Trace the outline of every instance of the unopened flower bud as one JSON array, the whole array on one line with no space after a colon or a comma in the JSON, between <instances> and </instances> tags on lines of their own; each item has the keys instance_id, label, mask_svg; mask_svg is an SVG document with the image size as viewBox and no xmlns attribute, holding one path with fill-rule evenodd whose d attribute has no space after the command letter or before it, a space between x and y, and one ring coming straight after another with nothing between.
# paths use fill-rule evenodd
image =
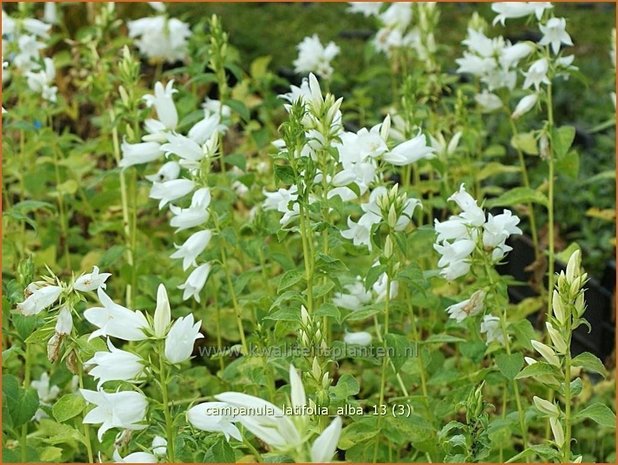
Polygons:
<instances>
[{"instance_id":1,"label":"unopened flower bud","mask_svg":"<svg viewBox=\"0 0 618 465\"><path fill-rule=\"evenodd\" d=\"M384 249L384 257L388 259L389 258L393 255L393 245L390 234L386 239Z\"/></svg>"},{"instance_id":2,"label":"unopened flower bud","mask_svg":"<svg viewBox=\"0 0 618 465\"><path fill-rule=\"evenodd\" d=\"M551 417L550 420L550 424L555 441L558 447L562 447L565 441L564 433L562 425L558 419L559 418Z\"/></svg>"},{"instance_id":3,"label":"unopened flower bud","mask_svg":"<svg viewBox=\"0 0 618 465\"><path fill-rule=\"evenodd\" d=\"M567 320L565 309L562 303L561 298L558 292L554 289L552 299L552 306L555 317L559 321L561 325L564 325Z\"/></svg>"},{"instance_id":4,"label":"unopened flower bud","mask_svg":"<svg viewBox=\"0 0 618 465\"><path fill-rule=\"evenodd\" d=\"M303 324L303 325L308 326L308 325L310 321L310 317L307 310L303 304L301 307L301 320Z\"/></svg>"},{"instance_id":5,"label":"unopened flower bud","mask_svg":"<svg viewBox=\"0 0 618 465\"><path fill-rule=\"evenodd\" d=\"M47 355L48 359L51 363L55 363L58 359L62 340L62 338L59 334L55 333L48 341L47 346Z\"/></svg>"},{"instance_id":6,"label":"unopened flower bud","mask_svg":"<svg viewBox=\"0 0 618 465\"><path fill-rule=\"evenodd\" d=\"M571 256L567 264L566 273L567 281L571 282L578 276L580 272L581 260L581 254L580 250L576 250Z\"/></svg>"},{"instance_id":7,"label":"unopened flower bud","mask_svg":"<svg viewBox=\"0 0 618 465\"><path fill-rule=\"evenodd\" d=\"M316 356L313 358L312 367L312 375L316 381L320 380L322 375L322 371Z\"/></svg>"},{"instance_id":8,"label":"unopened flower bud","mask_svg":"<svg viewBox=\"0 0 618 465\"><path fill-rule=\"evenodd\" d=\"M560 361L555 352L552 348L538 341L532 340L531 343L535 350L540 353L547 362L557 367L561 367Z\"/></svg>"},{"instance_id":9,"label":"unopened flower bud","mask_svg":"<svg viewBox=\"0 0 618 465\"><path fill-rule=\"evenodd\" d=\"M567 349L567 344L564 338L553 326L550 322L547 322L546 325L550 338L554 346L558 353L562 354L566 353Z\"/></svg>"},{"instance_id":10,"label":"unopened flower bud","mask_svg":"<svg viewBox=\"0 0 618 465\"><path fill-rule=\"evenodd\" d=\"M534 403L538 410L547 415L554 418L558 418L560 414L560 411L557 406L553 403L541 398L535 395L533 398Z\"/></svg>"},{"instance_id":11,"label":"unopened flower bud","mask_svg":"<svg viewBox=\"0 0 618 465\"><path fill-rule=\"evenodd\" d=\"M329 374L325 372L322 378L322 386L324 390L328 389L331 383L330 381Z\"/></svg>"}]
</instances>

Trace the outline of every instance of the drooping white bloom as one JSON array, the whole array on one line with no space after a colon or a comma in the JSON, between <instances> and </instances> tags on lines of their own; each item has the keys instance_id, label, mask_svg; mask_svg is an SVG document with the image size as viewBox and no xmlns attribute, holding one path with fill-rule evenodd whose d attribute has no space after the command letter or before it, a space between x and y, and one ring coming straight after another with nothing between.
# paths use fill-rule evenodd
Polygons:
<instances>
[{"instance_id":1,"label":"drooping white bloom","mask_svg":"<svg viewBox=\"0 0 618 465\"><path fill-rule=\"evenodd\" d=\"M545 9L553 8L553 5L548 2L498 2L492 4L492 10L498 14L493 21L494 25L499 22L504 26L506 19L512 19L524 17L534 14L538 20L540 20Z\"/></svg>"},{"instance_id":2,"label":"drooping white bloom","mask_svg":"<svg viewBox=\"0 0 618 465\"><path fill-rule=\"evenodd\" d=\"M371 228L376 223L370 215L362 215L358 222L354 222L351 218L347 218L348 228L349 229L341 231L341 235L345 238L353 241L354 246L366 245L370 251L372 250L371 237Z\"/></svg>"},{"instance_id":3,"label":"drooping white bloom","mask_svg":"<svg viewBox=\"0 0 618 465\"><path fill-rule=\"evenodd\" d=\"M502 100L496 95L485 90L481 93L475 95L475 100L484 112L491 112L501 108L503 105Z\"/></svg>"},{"instance_id":4,"label":"drooping white bloom","mask_svg":"<svg viewBox=\"0 0 618 465\"><path fill-rule=\"evenodd\" d=\"M375 302L381 302L386 299L388 278L386 273L382 273L373 285L372 288L375 294ZM390 286L389 299L392 300L396 298L398 294L398 281L394 280L390 280Z\"/></svg>"},{"instance_id":5,"label":"drooping white bloom","mask_svg":"<svg viewBox=\"0 0 618 465\"><path fill-rule=\"evenodd\" d=\"M332 59L339 53L340 49L334 42L330 42L324 47L316 33L310 37L305 37L301 43L297 47L299 54L297 58L294 62L295 72L300 73L316 73L327 80L331 77L333 70L331 63Z\"/></svg>"},{"instance_id":6,"label":"drooping white bloom","mask_svg":"<svg viewBox=\"0 0 618 465\"><path fill-rule=\"evenodd\" d=\"M166 456L167 450L167 440L161 436L157 435L153 439L151 446L154 455L158 457Z\"/></svg>"},{"instance_id":7,"label":"drooping white bloom","mask_svg":"<svg viewBox=\"0 0 618 465\"><path fill-rule=\"evenodd\" d=\"M475 242L469 239L463 239L450 243L445 241L442 245L438 244L434 244L434 248L441 256L438 265L441 268L440 273L445 279L452 281L468 273L470 267L469 258L475 247Z\"/></svg>"},{"instance_id":8,"label":"drooping white bloom","mask_svg":"<svg viewBox=\"0 0 618 465\"><path fill-rule=\"evenodd\" d=\"M143 98L149 108L154 106L158 119L166 129L172 131L176 129L178 122L178 114L173 99L173 94L178 91L173 87L175 81L171 80L165 86L160 82L155 83L154 94L146 94Z\"/></svg>"},{"instance_id":9,"label":"drooping white bloom","mask_svg":"<svg viewBox=\"0 0 618 465\"><path fill-rule=\"evenodd\" d=\"M367 17L373 16L377 16L379 13L383 2L350 2L348 10L351 13L360 13Z\"/></svg>"},{"instance_id":10,"label":"drooping white bloom","mask_svg":"<svg viewBox=\"0 0 618 465\"><path fill-rule=\"evenodd\" d=\"M314 442L311 449L311 460L315 463L327 463L331 461L336 451L341 434L342 428L342 422L341 417L337 416L325 430L318 437Z\"/></svg>"},{"instance_id":11,"label":"drooping white bloom","mask_svg":"<svg viewBox=\"0 0 618 465\"><path fill-rule=\"evenodd\" d=\"M486 341L487 345L488 345L495 341L501 344L504 344L504 335L500 324L500 320L498 317L491 315L485 315L481 324L480 328L480 332L486 335Z\"/></svg>"},{"instance_id":12,"label":"drooping white bloom","mask_svg":"<svg viewBox=\"0 0 618 465\"><path fill-rule=\"evenodd\" d=\"M172 153L180 157L184 160L195 162L200 161L205 155L205 153L200 145L191 138L175 133L169 133L167 137L168 142L160 147L167 154Z\"/></svg>"},{"instance_id":13,"label":"drooping white bloom","mask_svg":"<svg viewBox=\"0 0 618 465\"><path fill-rule=\"evenodd\" d=\"M118 449L114 449L113 455L113 459L115 463L157 463L157 457L151 453L145 452L135 452L127 455L123 457L119 454Z\"/></svg>"},{"instance_id":14,"label":"drooping white bloom","mask_svg":"<svg viewBox=\"0 0 618 465\"><path fill-rule=\"evenodd\" d=\"M101 442L105 432L113 428L120 428L132 430L140 430L146 428L147 424L140 424L145 418L148 402L147 398L142 394L138 392L128 391L122 391L114 393L108 393L102 390L94 391L84 389L79 389L82 395L89 403L97 405L84 416L83 423L88 424L101 424L98 433L98 438Z\"/></svg>"},{"instance_id":15,"label":"drooping white bloom","mask_svg":"<svg viewBox=\"0 0 618 465\"><path fill-rule=\"evenodd\" d=\"M181 178L163 182L156 182L152 185L149 196L150 198L160 200L159 209L161 209L168 203L181 198L191 193L195 188L195 182L188 179Z\"/></svg>"},{"instance_id":16,"label":"drooping white bloom","mask_svg":"<svg viewBox=\"0 0 618 465\"><path fill-rule=\"evenodd\" d=\"M159 284L157 291L157 300L153 322L154 335L161 338L167 334L167 330L171 322L171 310L169 300L165 286L163 284Z\"/></svg>"},{"instance_id":17,"label":"drooping white bloom","mask_svg":"<svg viewBox=\"0 0 618 465\"><path fill-rule=\"evenodd\" d=\"M410 2L390 3L386 10L379 15L379 18L386 27L394 29L403 30L409 25L412 19L412 6Z\"/></svg>"},{"instance_id":18,"label":"drooping white bloom","mask_svg":"<svg viewBox=\"0 0 618 465\"><path fill-rule=\"evenodd\" d=\"M44 69L37 71L30 71L26 74L28 87L34 92L40 93L44 99L52 102L56 102L57 87L51 85L54 80L56 75L54 63L52 59L48 57L44 57Z\"/></svg>"},{"instance_id":19,"label":"drooping white bloom","mask_svg":"<svg viewBox=\"0 0 618 465\"><path fill-rule=\"evenodd\" d=\"M199 304L200 300L200 293L204 286L210 272L211 267L209 263L201 265L194 269L183 284L179 285L178 288L184 290L183 295L183 301L193 297Z\"/></svg>"},{"instance_id":20,"label":"drooping white bloom","mask_svg":"<svg viewBox=\"0 0 618 465\"><path fill-rule=\"evenodd\" d=\"M17 308L18 312L26 316L38 314L38 313L54 304L58 299L62 293L62 288L59 286L45 286L38 288L34 288L29 296L22 302L17 304Z\"/></svg>"},{"instance_id":21,"label":"drooping white bloom","mask_svg":"<svg viewBox=\"0 0 618 465\"><path fill-rule=\"evenodd\" d=\"M504 47L500 50L500 62L503 67L508 68L518 65L519 61L528 56L536 49L531 43L527 42L519 42L513 45L508 45Z\"/></svg>"},{"instance_id":22,"label":"drooping white bloom","mask_svg":"<svg viewBox=\"0 0 618 465\"><path fill-rule=\"evenodd\" d=\"M165 153L161 150L161 145L157 142L144 142L131 144L125 141L124 140L121 146L122 156L119 166L123 168L139 164L149 163L158 159Z\"/></svg>"},{"instance_id":23,"label":"drooping white bloom","mask_svg":"<svg viewBox=\"0 0 618 465\"><path fill-rule=\"evenodd\" d=\"M514 120L522 116L531 110L535 106L538 99L538 93L533 93L523 97L518 103L516 107L511 116Z\"/></svg>"},{"instance_id":24,"label":"drooping white bloom","mask_svg":"<svg viewBox=\"0 0 618 465\"><path fill-rule=\"evenodd\" d=\"M201 325L201 321L195 322L192 313L187 316L177 319L170 329L166 337L165 344L165 355L168 361L173 364L182 362L189 359L193 351L194 343L197 339L203 338L203 335L199 332Z\"/></svg>"},{"instance_id":25,"label":"drooping white bloom","mask_svg":"<svg viewBox=\"0 0 618 465\"><path fill-rule=\"evenodd\" d=\"M43 372L38 380L32 380L29 386L37 391L39 403L44 406L51 406L60 393L60 389L57 385L52 385L48 372ZM33 419L37 421L48 416L46 412L39 408L35 413Z\"/></svg>"},{"instance_id":26,"label":"drooping white bloom","mask_svg":"<svg viewBox=\"0 0 618 465\"><path fill-rule=\"evenodd\" d=\"M285 226L299 215L300 211L297 201L298 197L297 190L297 186L292 186L288 189L281 188L274 192L262 191L266 198L263 203L263 208L266 210L276 210L284 214L280 221L281 226Z\"/></svg>"},{"instance_id":27,"label":"drooping white bloom","mask_svg":"<svg viewBox=\"0 0 618 465\"><path fill-rule=\"evenodd\" d=\"M103 384L108 381L136 381L140 376L145 368L141 358L133 353L116 348L108 338L107 343L109 351L101 351L95 352L94 356L83 364L89 369L89 374L96 380L98 380L97 388L100 389Z\"/></svg>"},{"instance_id":28,"label":"drooping white bloom","mask_svg":"<svg viewBox=\"0 0 618 465\"><path fill-rule=\"evenodd\" d=\"M540 45L550 45L554 54L558 54L560 50L561 44L572 46L573 44L571 37L566 31L566 19L553 17L554 18L549 19L545 25L539 25L540 30L544 34L542 38L539 42Z\"/></svg>"},{"instance_id":29,"label":"drooping white bloom","mask_svg":"<svg viewBox=\"0 0 618 465\"><path fill-rule=\"evenodd\" d=\"M550 82L547 73L549 68L549 64L547 58L541 58L532 63L527 72L524 73L525 78L523 86L524 90L534 85L536 91L538 91L541 84L549 84Z\"/></svg>"},{"instance_id":30,"label":"drooping white bloom","mask_svg":"<svg viewBox=\"0 0 618 465\"><path fill-rule=\"evenodd\" d=\"M210 204L211 198L210 190L205 187L199 189L194 192L191 203L189 208L183 209L174 205L170 205L170 210L174 216L170 221L170 225L177 228L175 232L180 232L180 231L201 225L208 220L209 216L208 208Z\"/></svg>"},{"instance_id":31,"label":"drooping white bloom","mask_svg":"<svg viewBox=\"0 0 618 465\"><path fill-rule=\"evenodd\" d=\"M472 232L466 220L459 216L451 216L448 220L441 222L436 219L434 221L434 228L437 234L437 241L442 242L446 240L473 239Z\"/></svg>"},{"instance_id":32,"label":"drooping white bloom","mask_svg":"<svg viewBox=\"0 0 618 465\"><path fill-rule=\"evenodd\" d=\"M487 222L483 226L484 230L483 235L483 245L487 248L495 248L503 245L506 240L510 235L517 234L522 234L522 230L516 226L521 220L509 210L504 209L502 214L496 215L488 214Z\"/></svg>"},{"instance_id":33,"label":"drooping white bloom","mask_svg":"<svg viewBox=\"0 0 618 465\"><path fill-rule=\"evenodd\" d=\"M139 311L133 311L113 302L103 289L99 288L97 292L99 300L103 305L103 307L95 307L88 309L84 312L84 318L92 324L99 328L91 334L90 339L100 336L107 336L116 337L128 341L139 341L147 338L144 330L148 328L148 322L144 315Z\"/></svg>"},{"instance_id":34,"label":"drooping white bloom","mask_svg":"<svg viewBox=\"0 0 618 465\"><path fill-rule=\"evenodd\" d=\"M469 225L476 226L480 226L484 224L485 220L485 214L482 209L478 206L476 201L466 190L464 184L461 184L459 191L453 194L448 200L453 201L459 206L462 211L460 215Z\"/></svg>"},{"instance_id":35,"label":"drooping white bloom","mask_svg":"<svg viewBox=\"0 0 618 465\"><path fill-rule=\"evenodd\" d=\"M271 403L260 398L242 393L234 392L225 392L214 397L218 400L224 402L234 407L248 411L257 411L272 412L272 415L238 416L237 420L247 429L261 440L271 447L280 450L285 450L297 448L303 442L302 438L296 427L290 418L278 407Z\"/></svg>"},{"instance_id":36,"label":"drooping white bloom","mask_svg":"<svg viewBox=\"0 0 618 465\"><path fill-rule=\"evenodd\" d=\"M405 166L414 163L419 160L423 159L427 159L435 157L435 149L427 144L426 137L422 134L420 134L411 139L398 145L388 152L383 155L384 160L396 166Z\"/></svg>"},{"instance_id":37,"label":"drooping white bloom","mask_svg":"<svg viewBox=\"0 0 618 465\"><path fill-rule=\"evenodd\" d=\"M63 305L59 311L56 323L54 332L59 335L67 335L71 333L73 326L73 321L71 311L67 306Z\"/></svg>"},{"instance_id":38,"label":"drooping white bloom","mask_svg":"<svg viewBox=\"0 0 618 465\"><path fill-rule=\"evenodd\" d=\"M226 127L220 123L220 117L219 113L208 114L208 110L205 110L205 118L193 125L187 135L189 139L200 145L206 143L217 132L222 132ZM227 108L229 112L229 107L224 105L223 108Z\"/></svg>"},{"instance_id":39,"label":"drooping white bloom","mask_svg":"<svg viewBox=\"0 0 618 465\"><path fill-rule=\"evenodd\" d=\"M160 183L177 179L179 177L181 168L178 162L174 161L168 161L158 170L156 174L150 175L145 176L146 179L152 182L160 182Z\"/></svg>"},{"instance_id":40,"label":"drooping white bloom","mask_svg":"<svg viewBox=\"0 0 618 465\"><path fill-rule=\"evenodd\" d=\"M43 20L50 25L59 23L57 11L57 6L55 2L45 2Z\"/></svg>"},{"instance_id":41,"label":"drooping white bloom","mask_svg":"<svg viewBox=\"0 0 618 465\"><path fill-rule=\"evenodd\" d=\"M96 290L99 288L105 289L106 287L105 281L111 276L111 273L99 273L99 268L94 265L92 273L84 274L79 277L75 282L73 286L74 289L81 292L88 292Z\"/></svg>"},{"instance_id":42,"label":"drooping white bloom","mask_svg":"<svg viewBox=\"0 0 618 465\"><path fill-rule=\"evenodd\" d=\"M127 22L130 38L136 39L136 45L139 49L141 53L151 60L156 61L164 61L171 63L178 61L184 61L187 56L187 51L188 39L191 34L189 25L175 18L167 18L164 16L142 18L134 21Z\"/></svg>"},{"instance_id":43,"label":"drooping white bloom","mask_svg":"<svg viewBox=\"0 0 618 465\"><path fill-rule=\"evenodd\" d=\"M203 431L214 432L220 432L224 434L227 441L231 437L239 441L243 441L242 436L235 424L236 417L230 414L232 407L228 404L224 402L206 402L194 406L187 411L187 421L196 428Z\"/></svg>"},{"instance_id":44,"label":"drooping white bloom","mask_svg":"<svg viewBox=\"0 0 618 465\"><path fill-rule=\"evenodd\" d=\"M358 310L371 301L371 292L365 289L365 286L360 276L357 276L354 283L344 285L343 287L346 292L336 292L333 298L333 303L339 307L354 311Z\"/></svg>"},{"instance_id":45,"label":"drooping white bloom","mask_svg":"<svg viewBox=\"0 0 618 465\"><path fill-rule=\"evenodd\" d=\"M486 294L484 290L475 291L470 298L456 304L449 306L446 310L450 318L455 319L459 324L469 316L473 316L478 314L484 309L484 299Z\"/></svg>"},{"instance_id":46,"label":"drooping white bloom","mask_svg":"<svg viewBox=\"0 0 618 465\"><path fill-rule=\"evenodd\" d=\"M357 345L366 346L370 344L372 340L372 336L369 332L361 331L359 332L347 332L344 336L344 343L352 345L352 344Z\"/></svg>"}]
</instances>

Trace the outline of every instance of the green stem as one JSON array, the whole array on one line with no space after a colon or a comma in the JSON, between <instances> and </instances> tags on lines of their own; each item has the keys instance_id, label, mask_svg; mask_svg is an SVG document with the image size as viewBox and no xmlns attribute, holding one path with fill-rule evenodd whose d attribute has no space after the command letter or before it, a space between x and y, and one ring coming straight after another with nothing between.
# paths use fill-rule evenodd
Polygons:
<instances>
[{"instance_id":1,"label":"green stem","mask_svg":"<svg viewBox=\"0 0 618 465\"><path fill-rule=\"evenodd\" d=\"M572 401L571 388L571 348L570 350L571 342L571 317L567 318L565 333L568 335L567 348L565 355L565 371L564 375L565 391L565 441L562 449L563 459L563 463L567 463L571 462L571 450L570 446L571 442L571 405Z\"/></svg>"},{"instance_id":2,"label":"green stem","mask_svg":"<svg viewBox=\"0 0 618 465\"><path fill-rule=\"evenodd\" d=\"M53 150L54 165L57 196L61 234L61 240L63 247L67 269L67 270L71 270L70 254L68 243L68 225L63 196L63 194L58 191L58 187L60 186L61 182L59 167L58 150L54 147Z\"/></svg>"},{"instance_id":3,"label":"green stem","mask_svg":"<svg viewBox=\"0 0 618 465\"><path fill-rule=\"evenodd\" d=\"M310 315L312 315L314 310L313 295L313 256L311 244L312 238L309 233L307 225L306 211L302 202L299 202L299 213L301 229L301 238L305 271L307 284L307 310Z\"/></svg>"},{"instance_id":4,"label":"green stem","mask_svg":"<svg viewBox=\"0 0 618 465\"><path fill-rule=\"evenodd\" d=\"M168 388L168 382L166 370L166 365L164 359L164 344L162 341L159 345L159 377L161 388L166 431L167 449L167 458L170 463L175 463L174 441L175 443L173 420L170 410Z\"/></svg>"},{"instance_id":5,"label":"green stem","mask_svg":"<svg viewBox=\"0 0 618 465\"><path fill-rule=\"evenodd\" d=\"M231 296L239 331L241 341L241 345L243 350L243 354L248 354L248 349L243 328L241 310L239 305L237 299L232 280L232 277L229 269L225 247L222 247L221 251L222 265L223 266L229 291Z\"/></svg>"},{"instance_id":6,"label":"green stem","mask_svg":"<svg viewBox=\"0 0 618 465\"><path fill-rule=\"evenodd\" d=\"M91 441L90 434L90 429L88 424L83 424L84 440L86 446L88 458L89 463L94 463L94 458ZM83 389L84 387L84 383L83 381L84 377L83 364L80 359L79 364L79 378L78 380L80 388Z\"/></svg>"},{"instance_id":7,"label":"green stem","mask_svg":"<svg viewBox=\"0 0 618 465\"><path fill-rule=\"evenodd\" d=\"M130 224L128 200L127 187L124 170L120 170L120 185L123 220L123 226L125 238L126 256L127 262L132 270L134 266L133 250L131 246L131 228ZM117 164L120 164L120 149L118 131L116 124L114 122L115 116L113 110L110 110L110 119L113 125L112 132L113 154ZM132 307L132 296L133 290L130 283L126 285L126 304L128 308Z\"/></svg>"},{"instance_id":8,"label":"green stem","mask_svg":"<svg viewBox=\"0 0 618 465\"><path fill-rule=\"evenodd\" d=\"M28 389L30 387L31 377L30 373L31 369L31 353L30 344L25 340L24 361L24 376L23 385L24 389ZM28 448L27 444L28 422L22 426L21 431L20 447L21 451L21 462L27 462L27 456Z\"/></svg>"},{"instance_id":9,"label":"green stem","mask_svg":"<svg viewBox=\"0 0 618 465\"><path fill-rule=\"evenodd\" d=\"M524 449L527 449L528 445L527 436L527 431L525 421L525 417L522 406L521 398L517 381L513 379L511 382L515 395L515 399L517 408L520 427L521 428L522 440ZM508 355L511 355L510 339L509 338L506 324L507 314L507 310L506 305L503 305L503 313L500 319L500 323L504 341L505 348ZM487 256L485 253L484 265L486 273L492 289L496 288L491 268L488 262ZM526 458L526 462L528 462L529 458Z\"/></svg>"},{"instance_id":10,"label":"green stem","mask_svg":"<svg viewBox=\"0 0 618 465\"><path fill-rule=\"evenodd\" d=\"M538 259L540 254L535 214L533 204L529 202L527 203L529 222L530 220L530 227L532 239L534 247L535 259ZM526 164L523 152L516 147L516 151L520 165L523 183L526 188L530 189L530 183ZM518 135L518 130L513 119L509 117L509 119L513 135L514 136Z\"/></svg>"},{"instance_id":11,"label":"green stem","mask_svg":"<svg viewBox=\"0 0 618 465\"><path fill-rule=\"evenodd\" d=\"M548 162L548 250L548 285L547 316L551 315L552 307L552 299L554 284L554 257L555 253L554 234L554 160L553 140L551 146L551 151ZM551 84L548 84L547 91L547 102L548 124L549 134L552 134L554 123L553 113L552 90Z\"/></svg>"}]
</instances>

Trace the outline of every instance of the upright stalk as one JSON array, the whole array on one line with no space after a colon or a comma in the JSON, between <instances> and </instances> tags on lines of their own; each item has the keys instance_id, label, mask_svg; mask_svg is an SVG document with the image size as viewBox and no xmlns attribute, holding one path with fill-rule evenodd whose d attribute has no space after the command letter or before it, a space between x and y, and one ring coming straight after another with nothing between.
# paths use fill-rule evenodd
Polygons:
<instances>
[{"instance_id":1,"label":"upright stalk","mask_svg":"<svg viewBox=\"0 0 618 465\"><path fill-rule=\"evenodd\" d=\"M84 423L83 426L84 439L87 451L88 459L88 463L94 463L94 458L91 441L90 434L90 430L89 425ZM84 385L83 381L84 377L83 364L80 359L79 364L79 370L78 374L79 376L78 380L80 389L84 389Z\"/></svg>"},{"instance_id":2,"label":"upright stalk","mask_svg":"<svg viewBox=\"0 0 618 465\"><path fill-rule=\"evenodd\" d=\"M120 186L122 207L123 219L123 226L125 238L126 256L127 262L133 271L134 267L134 258L132 244L131 222L129 212L127 185L124 170L120 170ZM118 131L114 121L115 117L113 110L110 110L110 120L113 126L112 130L113 152L116 163L119 164L121 159ZM132 307L133 300L132 296L134 291L131 284L127 284L126 291L126 304L128 308Z\"/></svg>"},{"instance_id":3,"label":"upright stalk","mask_svg":"<svg viewBox=\"0 0 618 465\"><path fill-rule=\"evenodd\" d=\"M164 359L164 344L163 341L159 344L159 379L161 387L162 397L166 431L167 449L168 461L173 464L175 461L174 440L175 442L173 419L171 414L169 402L168 385L166 366Z\"/></svg>"},{"instance_id":4,"label":"upright stalk","mask_svg":"<svg viewBox=\"0 0 618 465\"><path fill-rule=\"evenodd\" d=\"M554 156L553 141L552 139L550 155L548 162L548 251L548 281L547 316L551 315L552 307L552 298L554 286L554 257L555 253L554 234ZM554 125L552 87L550 82L547 87L547 102L548 128L550 136L550 141Z\"/></svg>"},{"instance_id":5,"label":"upright stalk","mask_svg":"<svg viewBox=\"0 0 618 465\"><path fill-rule=\"evenodd\" d=\"M243 328L241 310L237 300L236 293L233 286L232 277L229 269L225 247L222 247L221 251L221 255L222 265L224 269L226 280L228 286L228 290L231 296L236 318L242 346L243 354L248 354L248 349Z\"/></svg>"},{"instance_id":6,"label":"upright stalk","mask_svg":"<svg viewBox=\"0 0 618 465\"><path fill-rule=\"evenodd\" d=\"M23 385L24 389L29 388L31 380L30 372L31 370L31 348L29 343L25 340L24 361L24 378ZM21 462L27 462L27 455L28 449L27 444L28 422L22 425L21 432L20 444L21 454Z\"/></svg>"},{"instance_id":7,"label":"upright stalk","mask_svg":"<svg viewBox=\"0 0 618 465\"><path fill-rule=\"evenodd\" d=\"M571 318L569 317L566 322L566 328L565 333L568 337L567 344L567 349L565 353L565 371L564 375L565 393L565 441L562 448L563 463L567 463L571 462L571 449L570 447L572 431L571 424L571 405L572 401L571 388L571 351L570 346L572 334L571 323Z\"/></svg>"}]
</instances>

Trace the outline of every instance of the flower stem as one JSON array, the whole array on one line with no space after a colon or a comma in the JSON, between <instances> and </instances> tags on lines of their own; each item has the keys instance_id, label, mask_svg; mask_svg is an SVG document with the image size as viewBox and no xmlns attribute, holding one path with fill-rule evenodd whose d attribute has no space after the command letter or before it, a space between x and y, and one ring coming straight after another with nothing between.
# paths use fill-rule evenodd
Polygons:
<instances>
[{"instance_id":1,"label":"flower stem","mask_svg":"<svg viewBox=\"0 0 618 465\"><path fill-rule=\"evenodd\" d=\"M313 294L313 257L312 248L309 242L312 239L309 234L307 225L306 210L302 202L299 202L299 212L301 228L301 239L303 250L303 255L306 279L307 283L307 310L310 315L314 312Z\"/></svg>"},{"instance_id":2,"label":"flower stem","mask_svg":"<svg viewBox=\"0 0 618 465\"><path fill-rule=\"evenodd\" d=\"M229 269L225 247L222 247L221 252L222 265L224 269L225 274L229 292L232 299L233 307L234 307L243 353L245 356L248 352L248 349L244 332L242 321L241 309L238 303L232 280L232 277Z\"/></svg>"},{"instance_id":3,"label":"flower stem","mask_svg":"<svg viewBox=\"0 0 618 465\"><path fill-rule=\"evenodd\" d=\"M554 235L554 155L553 142L552 140L550 156L548 162L548 250L548 283L547 316L551 315L552 307L552 299L554 284L554 256L555 252ZM548 127L551 135L554 126L552 92L552 86L548 83L547 90L547 103Z\"/></svg>"},{"instance_id":4,"label":"flower stem","mask_svg":"<svg viewBox=\"0 0 618 465\"><path fill-rule=\"evenodd\" d=\"M24 377L23 386L25 389L29 388L31 379L30 375L31 367L31 351L30 344L25 340L24 361ZM27 462L27 455L28 449L27 444L28 422L22 426L21 431L20 447L21 449L21 462Z\"/></svg>"},{"instance_id":5,"label":"flower stem","mask_svg":"<svg viewBox=\"0 0 618 465\"><path fill-rule=\"evenodd\" d=\"M571 405L572 401L571 386L571 348L570 350L572 333L571 324L571 318L569 317L566 322L565 334L567 335L567 349L565 353L565 371L564 375L565 391L564 395L565 409L565 441L562 448L563 463L567 463L571 462L571 450L570 446L571 440Z\"/></svg>"},{"instance_id":6,"label":"flower stem","mask_svg":"<svg viewBox=\"0 0 618 465\"><path fill-rule=\"evenodd\" d=\"M94 463L94 459L90 435L90 429L87 424L83 424L84 439L87 451L88 459L88 463ZM79 364L79 370L78 374L79 376L78 380L80 388L83 389L84 387L84 383L83 381L84 377L83 364L80 359Z\"/></svg>"},{"instance_id":7,"label":"flower stem","mask_svg":"<svg viewBox=\"0 0 618 465\"><path fill-rule=\"evenodd\" d=\"M127 262L132 270L134 267L134 263L133 250L131 246L132 239L131 228L131 223L129 213L127 186L124 170L120 170L120 185L123 220L123 226L125 238L126 256ZM113 125L112 131L113 153L117 164L120 164L120 151L118 131L116 124L114 122L115 116L113 110L110 110L110 119ZM132 300L133 290L131 284L127 284L126 291L126 303L127 307L132 307Z\"/></svg>"},{"instance_id":8,"label":"flower stem","mask_svg":"<svg viewBox=\"0 0 618 465\"><path fill-rule=\"evenodd\" d=\"M169 403L168 384L166 369L166 365L164 359L164 343L162 340L159 346L159 378L161 387L163 408L164 412L166 430L167 450L168 460L171 464L175 462L174 442L175 441L174 434L173 418L172 417Z\"/></svg>"}]
</instances>

